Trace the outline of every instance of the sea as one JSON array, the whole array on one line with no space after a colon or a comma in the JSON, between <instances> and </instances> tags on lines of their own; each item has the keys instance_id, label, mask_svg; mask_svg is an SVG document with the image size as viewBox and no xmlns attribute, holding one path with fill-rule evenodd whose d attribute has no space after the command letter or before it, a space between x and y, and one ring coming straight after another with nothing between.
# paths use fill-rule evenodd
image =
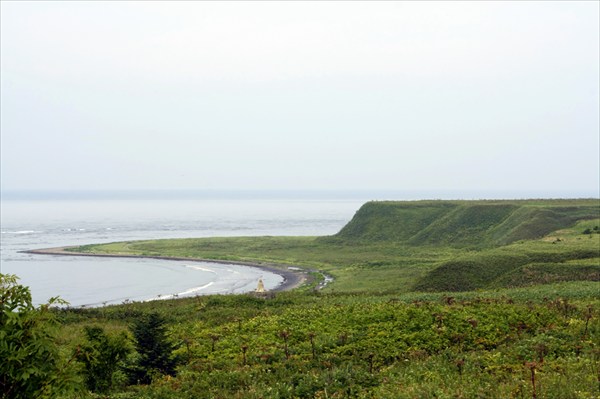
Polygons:
<instances>
[{"instance_id":1,"label":"sea","mask_svg":"<svg viewBox=\"0 0 600 399\"><path fill-rule=\"evenodd\" d=\"M0 273L17 275L20 284L29 286L34 304L46 303L50 298L59 296L73 307L94 307L133 301L144 301L194 295L243 293L256 289L259 279L263 280L266 289L273 289L283 282L282 276L253 267L202 262L123 258L105 258L28 254L21 251L54 247L123 241L172 238L254 236L318 236L335 234L349 221L366 199L350 195L261 195L257 193L191 194L165 196L140 193L117 195L106 193L80 194L29 193L1 199Z\"/></svg>"}]
</instances>

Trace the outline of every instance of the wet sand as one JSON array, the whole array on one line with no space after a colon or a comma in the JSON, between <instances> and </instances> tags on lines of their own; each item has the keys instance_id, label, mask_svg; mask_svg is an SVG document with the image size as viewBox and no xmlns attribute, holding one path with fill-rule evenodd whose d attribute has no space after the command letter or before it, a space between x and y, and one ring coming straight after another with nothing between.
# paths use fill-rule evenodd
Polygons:
<instances>
[{"instance_id":1,"label":"wet sand","mask_svg":"<svg viewBox=\"0 0 600 399\"><path fill-rule=\"evenodd\" d=\"M154 259L180 261L195 262L205 262L221 264L240 265L253 267L282 276L284 280L282 283L270 291L275 292L292 290L302 285L308 278L306 271L300 270L289 270L286 268L293 265L280 265L265 263L258 263L239 261L231 261L196 258L181 257L161 256L152 256L121 254L96 254L68 251L67 248L77 248L67 246L23 251L21 252L25 253L43 255L72 256L100 257L107 258L123 258Z\"/></svg>"}]
</instances>

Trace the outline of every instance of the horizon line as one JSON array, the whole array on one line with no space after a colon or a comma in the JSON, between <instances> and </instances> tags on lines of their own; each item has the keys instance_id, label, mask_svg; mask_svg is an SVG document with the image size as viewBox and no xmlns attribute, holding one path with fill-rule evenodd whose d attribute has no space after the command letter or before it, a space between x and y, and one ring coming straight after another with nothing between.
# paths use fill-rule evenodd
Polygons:
<instances>
[{"instance_id":1,"label":"horizon line","mask_svg":"<svg viewBox=\"0 0 600 399\"><path fill-rule=\"evenodd\" d=\"M0 190L0 200L58 200L113 199L117 200L126 199L239 199L299 199L376 200L386 200L454 199L600 199L600 192L596 189L437 189L372 189L366 188L342 189L288 189L252 189L174 188L98 189L4 189Z\"/></svg>"}]
</instances>

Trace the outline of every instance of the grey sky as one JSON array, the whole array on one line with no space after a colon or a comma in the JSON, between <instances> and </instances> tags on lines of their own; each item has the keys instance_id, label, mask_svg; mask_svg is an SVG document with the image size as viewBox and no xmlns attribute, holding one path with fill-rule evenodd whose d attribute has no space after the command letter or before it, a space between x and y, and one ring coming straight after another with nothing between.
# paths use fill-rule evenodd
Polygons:
<instances>
[{"instance_id":1,"label":"grey sky","mask_svg":"<svg viewBox=\"0 0 600 399\"><path fill-rule=\"evenodd\" d=\"M599 191L599 2L584 2L258 2L1 2L1 189L174 188L233 189L342 189L346 188L492 190Z\"/></svg>"}]
</instances>

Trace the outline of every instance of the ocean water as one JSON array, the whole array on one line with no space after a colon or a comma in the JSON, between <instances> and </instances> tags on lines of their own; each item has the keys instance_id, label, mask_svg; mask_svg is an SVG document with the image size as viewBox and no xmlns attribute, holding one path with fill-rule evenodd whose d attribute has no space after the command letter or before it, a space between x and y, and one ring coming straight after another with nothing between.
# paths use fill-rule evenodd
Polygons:
<instances>
[{"instance_id":1,"label":"ocean water","mask_svg":"<svg viewBox=\"0 0 600 399\"><path fill-rule=\"evenodd\" d=\"M248 198L222 199L211 198L163 199L92 199L52 199L36 198L32 199L3 199L1 203L0 272L18 275L22 284L29 286L35 303L45 303L50 297L59 296L74 306L95 306L132 300L138 301L177 296L223 293L240 293L255 290L259 278L263 280L267 289L272 289L282 282L281 276L252 267L211 263L187 262L146 259L125 259L38 255L26 254L19 251L61 246L145 239L225 236L299 235L327 235L335 233L346 224L365 201L360 199L270 199Z\"/></svg>"}]
</instances>

